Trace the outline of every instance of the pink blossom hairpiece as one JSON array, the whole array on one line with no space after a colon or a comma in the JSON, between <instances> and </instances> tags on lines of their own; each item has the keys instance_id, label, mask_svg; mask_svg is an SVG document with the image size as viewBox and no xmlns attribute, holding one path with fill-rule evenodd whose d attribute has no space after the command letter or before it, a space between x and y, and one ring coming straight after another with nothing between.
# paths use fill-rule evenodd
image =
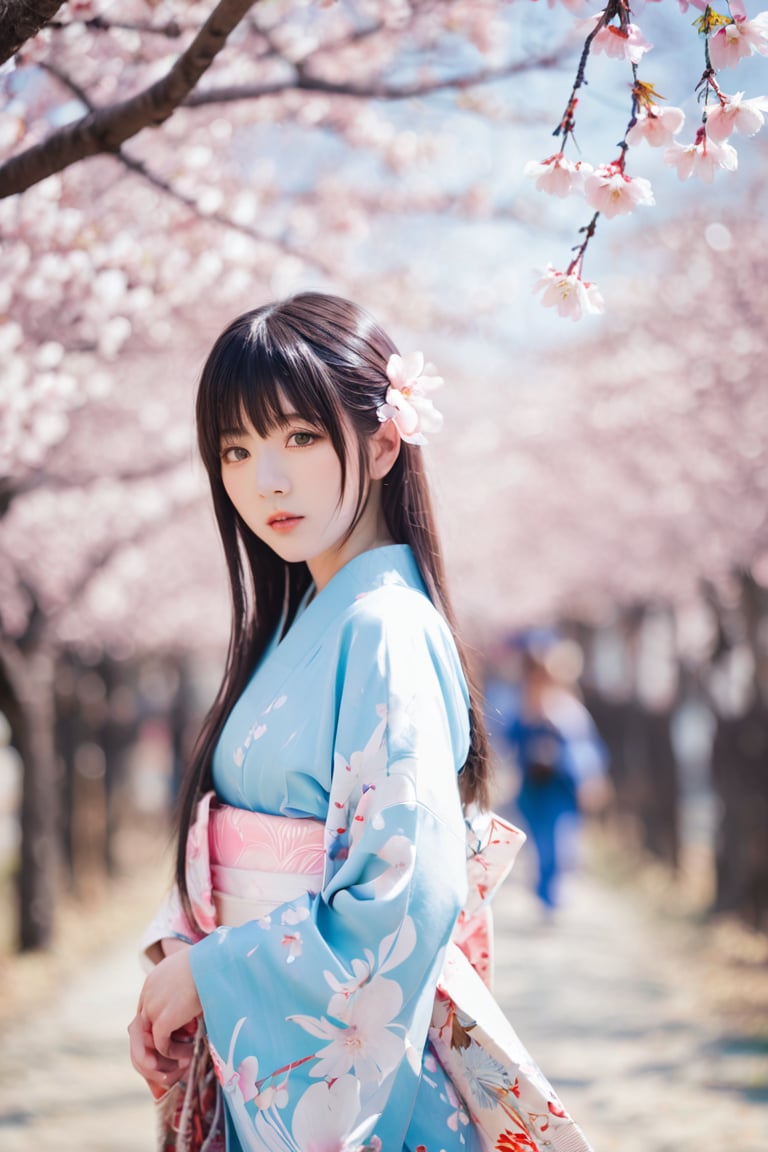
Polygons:
<instances>
[{"instance_id":1,"label":"pink blossom hairpiece","mask_svg":"<svg viewBox=\"0 0 768 1152\"><path fill-rule=\"evenodd\" d=\"M428 442L423 432L436 433L442 428L443 418L427 395L444 384L443 378L436 375L434 366L425 363L423 353L415 352L402 357L394 353L388 360L386 372L390 385L387 391L385 401L376 411L380 423L392 419L405 443L423 445Z\"/></svg>"}]
</instances>

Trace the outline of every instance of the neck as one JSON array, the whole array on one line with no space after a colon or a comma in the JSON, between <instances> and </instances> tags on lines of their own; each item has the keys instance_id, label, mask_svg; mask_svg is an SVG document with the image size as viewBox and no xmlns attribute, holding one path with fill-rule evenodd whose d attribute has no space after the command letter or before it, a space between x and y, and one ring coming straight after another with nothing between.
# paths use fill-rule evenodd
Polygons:
<instances>
[{"instance_id":1,"label":"neck","mask_svg":"<svg viewBox=\"0 0 768 1152\"><path fill-rule=\"evenodd\" d=\"M387 528L382 509L379 492L374 490L373 486L362 515L351 535L333 550L307 562L310 573L318 591L322 590L334 575L346 564L357 556L373 549L390 545L395 543Z\"/></svg>"}]
</instances>

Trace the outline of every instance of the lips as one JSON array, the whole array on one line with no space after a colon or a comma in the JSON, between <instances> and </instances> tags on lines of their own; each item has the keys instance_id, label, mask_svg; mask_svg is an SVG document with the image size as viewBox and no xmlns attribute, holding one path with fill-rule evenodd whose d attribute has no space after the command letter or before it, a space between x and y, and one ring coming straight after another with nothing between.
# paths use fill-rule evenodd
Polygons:
<instances>
[{"instance_id":1,"label":"lips","mask_svg":"<svg viewBox=\"0 0 768 1152\"><path fill-rule=\"evenodd\" d=\"M289 513L285 511L279 510L269 516L267 520L268 526L279 532L285 532L297 526L303 518L302 516Z\"/></svg>"}]
</instances>

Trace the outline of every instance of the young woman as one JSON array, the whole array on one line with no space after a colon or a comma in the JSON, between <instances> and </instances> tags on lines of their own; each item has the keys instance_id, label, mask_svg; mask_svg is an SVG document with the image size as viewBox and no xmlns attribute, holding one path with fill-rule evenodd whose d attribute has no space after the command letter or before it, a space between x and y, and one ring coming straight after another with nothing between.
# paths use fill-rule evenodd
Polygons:
<instances>
[{"instance_id":1,"label":"young woman","mask_svg":"<svg viewBox=\"0 0 768 1152\"><path fill-rule=\"evenodd\" d=\"M160 1100L162 1147L299 1152L549 1148L582 1152L589 1147L513 1034L476 970L488 975L484 904L522 839L517 830L487 816L487 754L479 707L456 639L420 447L441 422L428 394L442 381L425 373L421 355L403 358L371 316L344 299L310 292L237 318L218 339L203 370L197 401L198 435L229 570L234 620L224 682L203 729L182 796L176 885L147 936L151 970L130 1028L132 1060Z\"/></svg>"}]
</instances>

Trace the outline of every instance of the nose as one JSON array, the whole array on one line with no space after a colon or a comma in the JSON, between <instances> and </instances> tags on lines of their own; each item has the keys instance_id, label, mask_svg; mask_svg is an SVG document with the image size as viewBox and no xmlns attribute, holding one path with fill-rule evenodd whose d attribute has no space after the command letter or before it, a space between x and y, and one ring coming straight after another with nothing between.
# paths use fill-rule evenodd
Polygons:
<instances>
[{"instance_id":1,"label":"nose","mask_svg":"<svg viewBox=\"0 0 768 1152\"><path fill-rule=\"evenodd\" d=\"M278 453L267 449L259 452L256 463L256 482L259 495L263 497L287 494L290 488L290 483Z\"/></svg>"}]
</instances>

